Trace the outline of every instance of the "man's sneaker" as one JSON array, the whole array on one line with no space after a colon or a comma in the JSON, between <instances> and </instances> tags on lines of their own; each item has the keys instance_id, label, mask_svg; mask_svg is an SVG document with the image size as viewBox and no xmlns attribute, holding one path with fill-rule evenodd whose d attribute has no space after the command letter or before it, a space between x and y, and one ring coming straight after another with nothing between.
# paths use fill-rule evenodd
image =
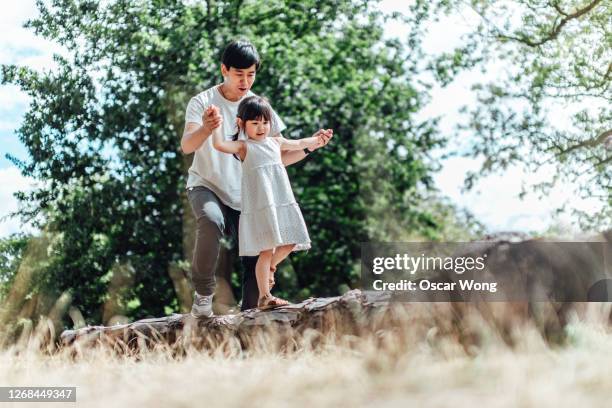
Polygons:
<instances>
[{"instance_id":1,"label":"man's sneaker","mask_svg":"<svg viewBox=\"0 0 612 408\"><path fill-rule=\"evenodd\" d=\"M213 316L212 303L213 295L206 296L200 295L195 291L195 297L194 302L192 306L191 315L196 318L201 318L205 317L208 318Z\"/></svg>"}]
</instances>

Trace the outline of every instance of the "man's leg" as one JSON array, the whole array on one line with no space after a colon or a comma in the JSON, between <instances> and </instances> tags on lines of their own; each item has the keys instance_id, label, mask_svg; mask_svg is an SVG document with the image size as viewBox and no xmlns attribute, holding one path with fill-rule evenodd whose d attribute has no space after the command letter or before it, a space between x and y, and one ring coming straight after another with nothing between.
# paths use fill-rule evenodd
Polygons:
<instances>
[{"instance_id":1,"label":"man's leg","mask_svg":"<svg viewBox=\"0 0 612 408\"><path fill-rule=\"evenodd\" d=\"M241 310L243 311L257 307L257 302L259 294L256 277L256 267L258 256L246 256L241 258L243 268L242 281L242 301Z\"/></svg>"},{"instance_id":2,"label":"man's leg","mask_svg":"<svg viewBox=\"0 0 612 408\"><path fill-rule=\"evenodd\" d=\"M242 295L241 312L256 307L259 293L257 285L256 274L256 265L258 258L257 256L240 257L243 271L242 272ZM238 236L240 212L228 207L228 220L230 232L234 238L234 242L239 246L239 240ZM238 246L236 249L239 250Z\"/></svg>"},{"instance_id":3,"label":"man's leg","mask_svg":"<svg viewBox=\"0 0 612 408\"><path fill-rule=\"evenodd\" d=\"M257 307L257 300L259 297L259 291L257 288L257 278L255 275L255 265L257 265L257 256L241 256L240 261L242 264L242 303L239 310L243 311ZM240 211L237 211L232 208L227 207L227 219L230 232L234 238L234 243L235 241L238 247L240 244L238 236L238 232L240 223ZM235 249L239 252L239 247Z\"/></svg>"},{"instance_id":4,"label":"man's leg","mask_svg":"<svg viewBox=\"0 0 612 408\"><path fill-rule=\"evenodd\" d=\"M188 197L197 222L197 230L192 264L191 268L193 285L197 293L200 295L208 296L213 294L215 290L215 274L221 243L220 241L223 236L225 228L225 218L222 210L224 206L212 191L204 187L195 187L188 191Z\"/></svg>"}]
</instances>

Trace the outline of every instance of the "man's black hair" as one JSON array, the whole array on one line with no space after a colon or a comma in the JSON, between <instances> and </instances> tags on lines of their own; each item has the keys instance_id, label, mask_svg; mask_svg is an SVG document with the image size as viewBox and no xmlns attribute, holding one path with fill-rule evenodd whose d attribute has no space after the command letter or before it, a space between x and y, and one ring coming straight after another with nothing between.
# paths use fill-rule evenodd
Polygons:
<instances>
[{"instance_id":1,"label":"man's black hair","mask_svg":"<svg viewBox=\"0 0 612 408\"><path fill-rule=\"evenodd\" d=\"M229 70L232 66L236 69L245 69L255 65L257 71L258 70L261 62L260 57L254 45L245 40L235 40L226 46L222 56L221 61Z\"/></svg>"}]
</instances>

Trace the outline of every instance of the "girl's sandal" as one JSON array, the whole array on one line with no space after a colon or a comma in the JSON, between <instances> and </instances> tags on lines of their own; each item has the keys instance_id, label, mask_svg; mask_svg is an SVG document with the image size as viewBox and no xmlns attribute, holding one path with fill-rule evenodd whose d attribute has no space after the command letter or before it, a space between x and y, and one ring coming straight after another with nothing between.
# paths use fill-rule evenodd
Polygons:
<instances>
[{"instance_id":1,"label":"girl's sandal","mask_svg":"<svg viewBox=\"0 0 612 408\"><path fill-rule=\"evenodd\" d=\"M259 310L266 310L276 308L282 306L289 305L290 303L283 299L270 295L266 295L258 299L258 302L257 306Z\"/></svg>"},{"instance_id":2,"label":"girl's sandal","mask_svg":"<svg viewBox=\"0 0 612 408\"><path fill-rule=\"evenodd\" d=\"M272 267L271 265L270 269L269 282L269 288L270 290L274 287L275 283L274 274L276 270L276 267Z\"/></svg>"}]
</instances>

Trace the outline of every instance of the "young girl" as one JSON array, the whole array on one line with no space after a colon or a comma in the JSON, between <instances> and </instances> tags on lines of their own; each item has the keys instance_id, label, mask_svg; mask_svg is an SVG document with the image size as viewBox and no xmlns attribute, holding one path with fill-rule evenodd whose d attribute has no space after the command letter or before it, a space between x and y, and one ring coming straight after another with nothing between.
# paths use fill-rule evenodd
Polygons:
<instances>
[{"instance_id":1,"label":"young girl","mask_svg":"<svg viewBox=\"0 0 612 408\"><path fill-rule=\"evenodd\" d=\"M238 132L228 141L222 134L220 125L213 133L213 146L219 151L233 154L242 161L241 210L239 225L239 256L259 256L256 266L256 278L259 291L258 309L267 309L289 304L286 300L271 296L270 289L274 282L273 275L277 265L293 251L310 249L310 239L302 214L293 194L286 170L281 160L281 150L298 150L317 147L318 137L312 137L295 140L269 136L273 111L265 99L253 95L243 100L238 107L237 120ZM237 140L241 131L247 135L246 140Z\"/></svg>"}]
</instances>

